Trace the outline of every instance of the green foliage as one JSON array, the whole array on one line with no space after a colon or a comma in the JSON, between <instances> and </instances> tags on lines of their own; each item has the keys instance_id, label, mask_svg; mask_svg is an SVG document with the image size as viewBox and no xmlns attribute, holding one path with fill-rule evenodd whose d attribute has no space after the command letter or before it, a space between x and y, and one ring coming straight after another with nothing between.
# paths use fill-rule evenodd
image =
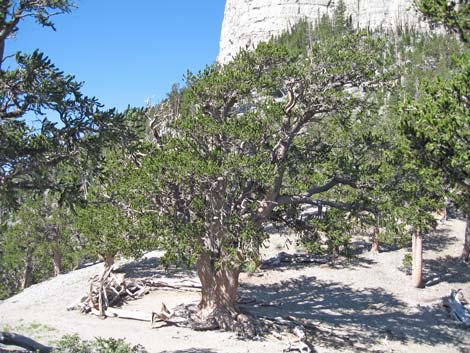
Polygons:
<instances>
[{"instance_id":1,"label":"green foliage","mask_svg":"<svg viewBox=\"0 0 470 353\"><path fill-rule=\"evenodd\" d=\"M104 110L96 98L85 96L81 91L83 84L77 81L74 76L65 74L54 65L46 55L37 50L30 54L19 52L12 56L6 56L4 50L6 41L16 33L22 20L28 17L34 18L40 25L53 28L51 16L70 12L75 5L67 0L24 0L18 1L2 1L0 8L0 202L2 232L0 236L0 272L4 282L0 285L1 297L14 293L19 289L21 277L26 280L25 285L47 278L52 273L51 252L61 255L63 271L75 266L82 253L78 246L76 230L71 222L73 208L81 201L81 194L88 178L98 169L105 150L115 143L127 144L133 137L123 120L131 115L120 114L113 110Z\"/></svg>"},{"instance_id":2,"label":"green foliage","mask_svg":"<svg viewBox=\"0 0 470 353\"><path fill-rule=\"evenodd\" d=\"M341 255L350 256L350 241L352 236L353 226L353 221L349 220L350 215L346 212L341 210L333 209L325 212L323 216L319 219L312 219L309 223L310 228L308 232L305 232L301 238L301 242L302 244L308 252L316 254L324 254Z\"/></svg>"},{"instance_id":3,"label":"green foliage","mask_svg":"<svg viewBox=\"0 0 470 353\"><path fill-rule=\"evenodd\" d=\"M141 161L143 169L154 178L146 190L153 189L161 238L168 257L197 259L200 254L208 252L216 264L231 263L238 267L256 259L258 248L266 237L262 229L266 222L274 220L295 228L305 226L299 222L300 204L323 202L327 207L344 210L339 215L333 210L317 228L328 237L325 251L347 250L351 218L346 217L346 211L362 209L364 203L357 200L354 181L365 179L371 171L361 168L378 147L374 137L366 136L364 128L378 109L380 101L371 94L378 86L370 83L382 81L381 91L393 76L393 57L383 54L388 51L386 39L380 35L370 36L366 33L353 31L343 22L337 20L316 28L301 22L292 32L268 43L260 44L254 52L243 51L230 63L222 67L212 65L196 75L189 73L185 90L171 92L169 99L149 111L152 129L159 146ZM288 111L289 95L296 98L292 109ZM301 198L311 188L322 190Z\"/></svg>"},{"instance_id":4,"label":"green foliage","mask_svg":"<svg viewBox=\"0 0 470 353\"><path fill-rule=\"evenodd\" d=\"M142 251L152 249L157 245L153 241L153 214L145 209L148 202L143 183L148 181L140 170L141 166L134 161L128 159L129 155L129 150L117 147L108 150L102 161L99 174L89 180L86 190L84 203L76 208L75 223L81 234L85 239L85 246L88 253L104 257L108 255L114 256L118 254L136 257L141 255Z\"/></svg>"},{"instance_id":5,"label":"green foliage","mask_svg":"<svg viewBox=\"0 0 470 353\"><path fill-rule=\"evenodd\" d=\"M403 268L407 271L410 272L412 268L412 260L413 262L412 254L408 253L406 253L403 257L402 264Z\"/></svg>"},{"instance_id":6,"label":"green foliage","mask_svg":"<svg viewBox=\"0 0 470 353\"><path fill-rule=\"evenodd\" d=\"M24 199L21 206L16 211L11 212L0 235L0 273L3 280L0 285L1 297L6 297L18 291L20 283L24 278L27 262L31 263L30 284L39 282L52 276L54 272L52 259L56 256L60 257L59 271L68 271L77 266L79 259L82 254L76 231L71 222L71 210L64 205L59 206L57 202L59 195L49 192L41 195L29 196Z\"/></svg>"},{"instance_id":7,"label":"green foliage","mask_svg":"<svg viewBox=\"0 0 470 353\"><path fill-rule=\"evenodd\" d=\"M452 1L444 0L415 0L415 4L422 13L433 22L442 23L451 31L457 33L462 41L468 43L470 40L470 3L466 0L456 0Z\"/></svg>"},{"instance_id":8,"label":"green foliage","mask_svg":"<svg viewBox=\"0 0 470 353\"><path fill-rule=\"evenodd\" d=\"M420 82L420 94L417 98L409 96L403 106L403 129L410 141L411 145L420 161L424 164L429 165L440 171L447 181L464 192L469 189L470 165L470 136L468 132L470 128L469 109L467 100L470 93L470 57L467 52L456 58L457 69L446 79L438 76L432 80Z\"/></svg>"},{"instance_id":9,"label":"green foliage","mask_svg":"<svg viewBox=\"0 0 470 353\"><path fill-rule=\"evenodd\" d=\"M78 335L67 335L62 337L56 345L56 348L52 351L55 353L124 353L145 353L147 352L143 346L137 345L132 346L123 339L105 338L97 338L91 341L82 340Z\"/></svg>"},{"instance_id":10,"label":"green foliage","mask_svg":"<svg viewBox=\"0 0 470 353\"><path fill-rule=\"evenodd\" d=\"M0 7L0 22L2 26L8 30L1 34L5 35L4 39L18 31L17 24L19 21L27 17L32 17L40 26L50 27L55 30L51 17L58 14L69 13L75 7L74 3L68 0L9 0L7 1L3 1Z\"/></svg>"}]
</instances>

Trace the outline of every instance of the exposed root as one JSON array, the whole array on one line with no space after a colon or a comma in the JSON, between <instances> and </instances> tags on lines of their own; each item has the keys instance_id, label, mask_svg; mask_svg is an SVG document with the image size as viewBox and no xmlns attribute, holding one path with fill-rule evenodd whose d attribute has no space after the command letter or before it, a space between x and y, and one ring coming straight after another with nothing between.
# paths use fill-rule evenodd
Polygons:
<instances>
[{"instance_id":1,"label":"exposed root","mask_svg":"<svg viewBox=\"0 0 470 353\"><path fill-rule=\"evenodd\" d=\"M253 338L259 335L261 332L260 328L252 317L241 313L236 313L222 307L214 309L209 315L201 317L198 312L192 313L190 317L190 324L191 328L197 331L220 330L235 332L240 338Z\"/></svg>"}]
</instances>

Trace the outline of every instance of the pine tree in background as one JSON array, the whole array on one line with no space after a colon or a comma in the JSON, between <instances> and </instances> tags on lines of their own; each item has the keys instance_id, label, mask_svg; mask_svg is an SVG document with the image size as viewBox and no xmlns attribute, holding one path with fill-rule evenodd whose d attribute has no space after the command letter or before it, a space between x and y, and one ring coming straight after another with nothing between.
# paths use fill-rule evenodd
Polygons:
<instances>
[{"instance_id":1,"label":"pine tree in background","mask_svg":"<svg viewBox=\"0 0 470 353\"><path fill-rule=\"evenodd\" d=\"M432 165L446 180L455 190L453 198L465 213L467 221L464 245L461 258L467 261L470 255L470 200L468 196L470 192L470 104L470 54L468 44L470 32L470 4L466 1L451 2L436 0L415 1L418 7L431 21L442 23L452 31L457 33L465 46L463 53L453 56L453 69L448 77L440 75L432 79L420 82L419 96L408 96L407 100L403 106L403 129L416 153L416 158L426 165Z\"/></svg>"}]
</instances>

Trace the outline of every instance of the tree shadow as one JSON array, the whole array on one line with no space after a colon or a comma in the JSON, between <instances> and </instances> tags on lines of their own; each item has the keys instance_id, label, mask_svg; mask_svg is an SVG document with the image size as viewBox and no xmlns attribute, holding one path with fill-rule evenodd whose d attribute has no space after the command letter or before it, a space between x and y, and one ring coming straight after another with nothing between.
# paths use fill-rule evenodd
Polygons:
<instances>
[{"instance_id":1,"label":"tree shadow","mask_svg":"<svg viewBox=\"0 0 470 353\"><path fill-rule=\"evenodd\" d=\"M305 320L318 328L312 332L312 343L339 349L349 346L356 351L365 351L370 352L372 346L381 345L388 341L397 341L403 343L411 342L429 345L444 344L452 345L461 352L468 352L470 348L470 338L465 338L468 333L456 323L451 320L445 310L440 306L411 308L381 288L367 288L361 291L339 283L321 281L313 277L302 276L298 278L273 285L245 285L241 294L261 298L265 301L282 303L282 307L259 307L241 306L248 312L255 315L274 317L293 316L301 320Z\"/></svg>"},{"instance_id":2,"label":"tree shadow","mask_svg":"<svg viewBox=\"0 0 470 353\"><path fill-rule=\"evenodd\" d=\"M174 351L163 351L159 353L217 353L217 352L207 348L188 348L190 349L186 349Z\"/></svg>"},{"instance_id":3,"label":"tree shadow","mask_svg":"<svg viewBox=\"0 0 470 353\"><path fill-rule=\"evenodd\" d=\"M125 273L126 278L131 279L136 279L149 278L153 277L158 278L162 277L183 278L194 277L195 273L193 270L181 268L182 267L172 266L166 268L161 264L161 260L157 257L151 257L149 258L145 258L127 263L119 267L115 272L121 273Z\"/></svg>"},{"instance_id":4,"label":"tree shadow","mask_svg":"<svg viewBox=\"0 0 470 353\"><path fill-rule=\"evenodd\" d=\"M438 251L448 247L460 241L456 236L452 235L452 231L447 228L438 228L426 235L423 242L423 246L425 251Z\"/></svg>"},{"instance_id":5,"label":"tree shadow","mask_svg":"<svg viewBox=\"0 0 470 353\"><path fill-rule=\"evenodd\" d=\"M355 267L371 268L377 262L371 259L353 255L349 257L341 256L334 258L329 255L319 255L317 256L304 253L299 253L295 254L289 254L290 261L276 262L276 256L265 260L261 262L260 271L269 270L275 270L281 272L294 269L296 270L300 270L314 266L327 266L333 269L341 269ZM312 262L304 261L305 258L309 258L313 258ZM316 257L319 261L314 261Z\"/></svg>"},{"instance_id":6,"label":"tree shadow","mask_svg":"<svg viewBox=\"0 0 470 353\"><path fill-rule=\"evenodd\" d=\"M443 282L452 283L461 283L470 282L470 265L462 262L459 258L446 257L444 258L440 258L433 260L424 260L424 271L427 282L426 281L426 286L432 286Z\"/></svg>"}]
</instances>

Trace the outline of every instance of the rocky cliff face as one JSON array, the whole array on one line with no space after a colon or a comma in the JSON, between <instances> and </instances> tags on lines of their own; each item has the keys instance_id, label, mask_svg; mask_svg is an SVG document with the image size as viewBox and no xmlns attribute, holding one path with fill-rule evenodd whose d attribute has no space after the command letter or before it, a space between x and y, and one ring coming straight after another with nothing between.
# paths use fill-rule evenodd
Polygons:
<instances>
[{"instance_id":1,"label":"rocky cliff face","mask_svg":"<svg viewBox=\"0 0 470 353\"><path fill-rule=\"evenodd\" d=\"M241 48L253 47L260 42L269 40L273 36L278 35L304 18L314 22L324 14L333 14L339 0L226 0L225 14L222 28L218 61L222 63L229 61ZM422 22L420 17L412 8L413 0L343 0L353 24L360 27L395 29L398 25L408 25L423 29L427 28L426 24Z\"/></svg>"}]
</instances>

